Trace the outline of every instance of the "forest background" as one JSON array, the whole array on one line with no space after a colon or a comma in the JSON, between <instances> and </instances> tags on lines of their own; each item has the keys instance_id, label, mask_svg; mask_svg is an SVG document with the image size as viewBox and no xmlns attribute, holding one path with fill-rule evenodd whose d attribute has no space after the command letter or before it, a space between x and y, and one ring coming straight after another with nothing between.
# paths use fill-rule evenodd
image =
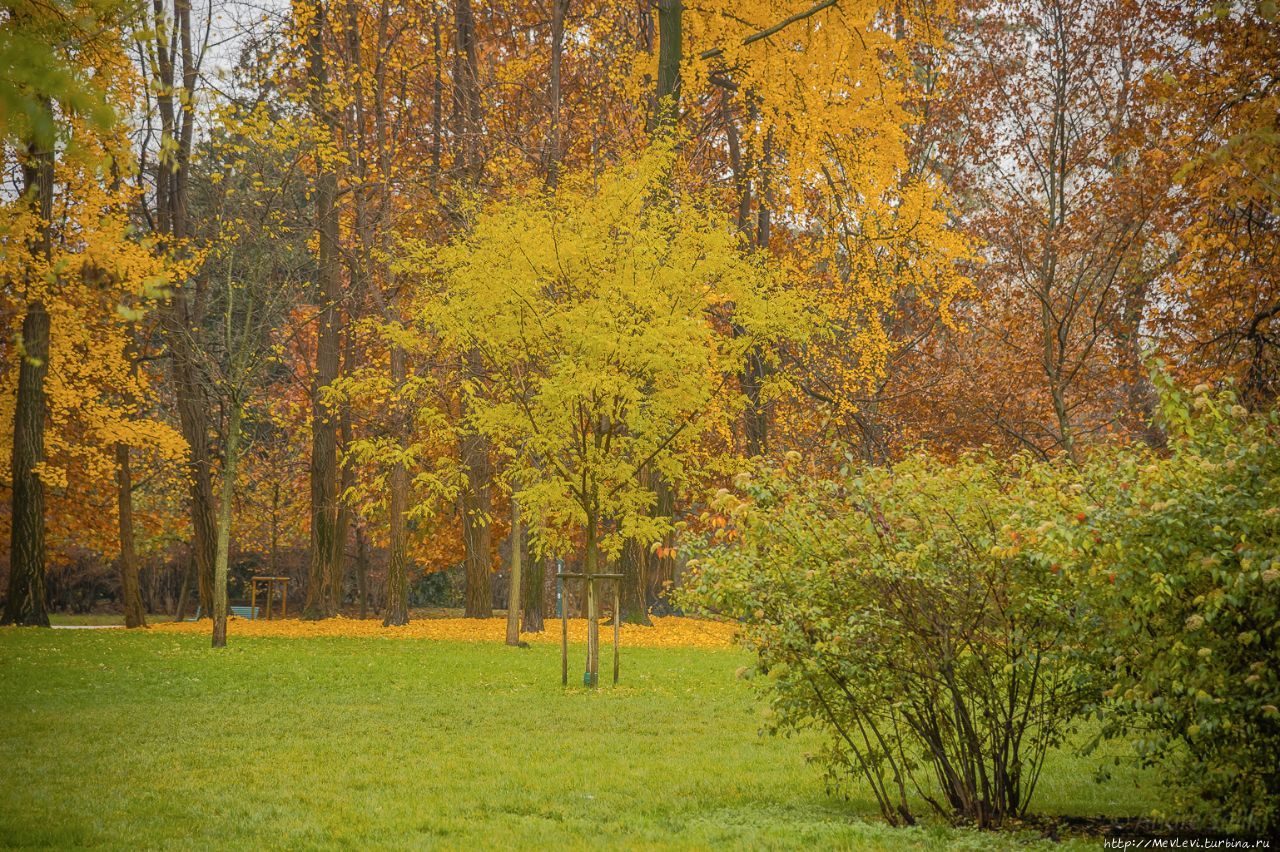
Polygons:
<instances>
[{"instance_id":1,"label":"forest background","mask_svg":"<svg viewBox=\"0 0 1280 852\"><path fill-rule=\"evenodd\" d=\"M404 624L413 605L457 605L482 618L520 592L527 627L554 610L551 575L564 563L624 572L624 617L637 622L666 609L684 568L677 532L700 534L721 521L706 511L714 491L759 459L800 458L814 476L856 461L888 465L918 449L945 460L975 449L1079 462L1096 445L1164 443L1147 363L1158 357L1182 384L1233 385L1247 408L1267 410L1278 392L1276 4L1118 0L695 2L301 0L291 4L15 0L0 17L3 214L0 218L0 454L13 462L0 484L6 622L47 623L47 611L117 602L133 625L151 613L210 614L252 574L288 575L304 618L358 613Z\"/></svg>"}]
</instances>

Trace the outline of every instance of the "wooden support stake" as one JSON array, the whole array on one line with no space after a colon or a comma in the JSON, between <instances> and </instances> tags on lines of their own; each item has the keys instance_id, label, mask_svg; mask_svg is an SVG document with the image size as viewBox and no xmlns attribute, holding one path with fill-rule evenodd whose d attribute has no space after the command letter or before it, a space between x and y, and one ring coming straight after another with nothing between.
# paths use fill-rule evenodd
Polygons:
<instances>
[{"instance_id":1,"label":"wooden support stake","mask_svg":"<svg viewBox=\"0 0 1280 852\"><path fill-rule=\"evenodd\" d=\"M599 600L595 582L596 577L590 574L587 580L588 606L588 663L587 667L589 686L593 688L598 687L599 649Z\"/></svg>"},{"instance_id":2,"label":"wooden support stake","mask_svg":"<svg viewBox=\"0 0 1280 852\"><path fill-rule=\"evenodd\" d=\"M619 643L620 621L620 581L616 579L613 581L614 593L613 638L613 683L616 687L619 677Z\"/></svg>"},{"instance_id":3,"label":"wooden support stake","mask_svg":"<svg viewBox=\"0 0 1280 852\"><path fill-rule=\"evenodd\" d=\"M557 575L557 583L558 599L562 624L562 686L567 687L568 679L567 627L567 602L564 592L565 587L563 576Z\"/></svg>"},{"instance_id":4,"label":"wooden support stake","mask_svg":"<svg viewBox=\"0 0 1280 852\"><path fill-rule=\"evenodd\" d=\"M256 618L256 579L251 579L250 586L251 584L251 595L250 618L251 620Z\"/></svg>"},{"instance_id":5,"label":"wooden support stake","mask_svg":"<svg viewBox=\"0 0 1280 852\"><path fill-rule=\"evenodd\" d=\"M556 574L557 590L562 626L561 644L562 654L562 686L568 686L567 600L565 594L565 582L566 578L583 580L587 611L587 654L583 685L593 687L598 686L599 660L599 633L600 601L597 595L596 580L612 580L614 617L613 632L613 684L618 683L620 664L620 583L624 577L617 573L590 574L560 571Z\"/></svg>"}]
</instances>

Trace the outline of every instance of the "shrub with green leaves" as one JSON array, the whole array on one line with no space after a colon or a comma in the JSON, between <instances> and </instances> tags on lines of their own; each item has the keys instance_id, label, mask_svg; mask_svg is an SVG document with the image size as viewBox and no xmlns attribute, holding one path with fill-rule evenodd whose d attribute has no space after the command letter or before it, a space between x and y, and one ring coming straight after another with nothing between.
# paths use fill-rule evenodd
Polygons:
<instances>
[{"instance_id":1,"label":"shrub with green leaves","mask_svg":"<svg viewBox=\"0 0 1280 852\"><path fill-rule=\"evenodd\" d=\"M1178 816L1200 815L1211 828L1255 834L1277 833L1280 826L1280 568L1280 417L1249 414L1230 394L1212 395L1204 387L1189 395L1162 381L1162 415L1170 436L1168 453L1161 457L1136 451L1106 454L1090 462L1096 481L1108 484L1087 524L1065 528L1068 558L1078 559L1094 580L1094 600L1107 615L1108 629L1101 634L1111 669L1104 707L1108 734L1131 737L1142 761L1165 766L1180 793Z\"/></svg>"},{"instance_id":2,"label":"shrub with green leaves","mask_svg":"<svg viewBox=\"0 0 1280 852\"><path fill-rule=\"evenodd\" d=\"M1046 751L1060 742L1074 717L1099 693L1089 652L1097 643L1084 602L1085 575L1064 570L1044 554L1063 549L1064 519L1079 516L1085 504L1083 484L1073 471L1021 457L1006 461L971 456L952 465L917 456L890 468L847 470L835 480L799 475L794 454L789 467L739 477L734 491L721 491L705 521L717 531L695 546L683 602L742 619L745 642L757 653L756 670L771 699L772 726L779 731L817 725L831 734L823 761L833 781L859 775L871 787L888 822L914 823L919 801L950 817L988 827L1024 813L1033 795Z\"/></svg>"}]
</instances>

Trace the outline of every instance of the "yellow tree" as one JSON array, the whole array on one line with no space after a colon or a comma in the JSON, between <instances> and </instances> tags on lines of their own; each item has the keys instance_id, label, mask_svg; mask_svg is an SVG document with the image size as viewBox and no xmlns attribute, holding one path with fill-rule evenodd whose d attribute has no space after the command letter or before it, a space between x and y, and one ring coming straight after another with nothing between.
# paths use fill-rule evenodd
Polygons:
<instances>
[{"instance_id":1,"label":"yellow tree","mask_svg":"<svg viewBox=\"0 0 1280 852\"><path fill-rule=\"evenodd\" d=\"M653 545L670 529L671 519L650 512L657 498L648 471L677 487L699 471L701 442L751 347L799 331L801 314L725 220L696 194L671 187L678 169L672 148L663 145L593 181L590 175L568 179L553 196L536 195L495 206L478 216L467 233L439 251L419 250L405 264L428 272L417 318L421 332L438 336L455 351L477 354L467 384L469 419L461 426L487 436L505 457L508 482L526 517L536 552L564 552L579 534L585 543L585 573L600 573L602 559L616 558L628 540ZM589 592L587 605L591 628L587 672L596 672L598 602Z\"/></svg>"},{"instance_id":2,"label":"yellow tree","mask_svg":"<svg viewBox=\"0 0 1280 852\"><path fill-rule=\"evenodd\" d=\"M48 625L44 599L46 491L53 487L55 500L91 483L110 493L117 463L126 471L130 444L169 443L169 435L135 420L145 387L133 378L128 356L129 320L137 316L141 298L153 295L163 281L159 267L131 233L126 210L131 197L122 187L127 139L112 127L112 108L129 102L135 81L125 54L126 7L109 2L14 4L0 25L0 67L6 68L0 94L5 161L19 163L22 195L4 201L0 229L0 280L4 280L5 317L7 339L16 340L15 357L3 364L12 459L9 576L4 622ZM131 626L142 623L126 490L121 487L119 528L126 607Z\"/></svg>"},{"instance_id":3,"label":"yellow tree","mask_svg":"<svg viewBox=\"0 0 1280 852\"><path fill-rule=\"evenodd\" d=\"M133 367L134 326L165 285L165 269L134 233L128 216L134 195L118 180L107 180L113 164L129 162L125 134L72 118L66 120L47 155L28 160L25 170L34 181L30 193L4 204L0 221L0 279L18 286L3 288L4 337L21 341L14 358L0 361L0 384L4 389L0 415L8 426L0 440L14 460L6 622L48 625L43 596L46 554L59 552L69 541L110 555L118 542L127 625L143 625L133 538L130 454L160 466L184 449L181 437L149 416L150 385ZM46 503L55 516L53 540L46 537ZM120 63L105 66L127 79L127 65ZM114 491L118 498L115 505L99 502Z\"/></svg>"},{"instance_id":4,"label":"yellow tree","mask_svg":"<svg viewBox=\"0 0 1280 852\"><path fill-rule=\"evenodd\" d=\"M906 304L946 321L951 301L968 286L955 263L969 254L965 241L950 228L950 203L944 187L914 155L911 134L936 84L941 4L776 0L688 5L678 0L658 3L659 52L655 91L659 100L694 134L694 156L712 181L728 175L726 195L739 229L758 247L787 259L792 281L824 314L822 329L805 347L786 353L754 352L738 382L749 399L741 444L749 455L768 449L770 422L789 441L803 440L814 431L813 404L826 409L826 422L838 428L856 424L869 391L884 377L887 362L905 345L899 325ZM797 364L791 388L805 392L798 400L768 376L780 355Z\"/></svg>"}]
</instances>

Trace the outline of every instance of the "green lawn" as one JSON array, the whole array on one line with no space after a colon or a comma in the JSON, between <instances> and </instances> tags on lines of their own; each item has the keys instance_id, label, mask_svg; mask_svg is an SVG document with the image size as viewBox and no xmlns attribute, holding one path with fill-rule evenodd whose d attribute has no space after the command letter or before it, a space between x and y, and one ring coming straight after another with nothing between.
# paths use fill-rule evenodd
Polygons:
<instances>
[{"instance_id":1,"label":"green lawn","mask_svg":"<svg viewBox=\"0 0 1280 852\"><path fill-rule=\"evenodd\" d=\"M395 848L693 847L919 848L1017 846L1035 839L1032 834L987 836L937 825L903 831L884 827L866 796L831 797L804 756L815 740L758 737L760 706L734 672L745 656L733 651L626 649L622 686L593 692L559 687L559 649L407 640L307 639L240 639L220 653L209 650L206 637L95 631L2 630L0 644L0 846ZM1148 812L1160 792L1123 773L1102 787L1090 780L1093 763L1059 753L1047 771L1037 811L1093 816Z\"/></svg>"},{"instance_id":2,"label":"green lawn","mask_svg":"<svg viewBox=\"0 0 1280 852\"><path fill-rule=\"evenodd\" d=\"M124 616L120 614L104 613L82 614L71 614L51 613L49 617L52 625L57 626L87 626L124 625ZM164 618L164 616L157 616L156 618Z\"/></svg>"}]
</instances>

